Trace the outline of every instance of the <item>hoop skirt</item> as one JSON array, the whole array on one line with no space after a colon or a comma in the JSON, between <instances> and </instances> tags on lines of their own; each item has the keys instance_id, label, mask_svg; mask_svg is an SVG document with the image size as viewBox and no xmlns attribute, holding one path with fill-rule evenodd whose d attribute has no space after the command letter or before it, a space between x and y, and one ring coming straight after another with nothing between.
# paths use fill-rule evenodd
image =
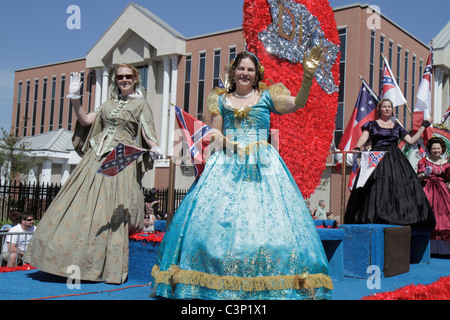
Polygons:
<instances>
[{"instance_id":1,"label":"hoop skirt","mask_svg":"<svg viewBox=\"0 0 450 320\"><path fill-rule=\"evenodd\" d=\"M85 154L47 210L34 233L25 255L25 262L42 271L64 277L72 276L72 266L78 267L79 273L75 274L80 280L97 281L119 284L127 281L128 267L129 231L137 231L143 227L144 199L141 184L141 180L144 161L136 161L112 178L97 173L103 159L119 142L142 147L141 128L145 130L149 137L155 137L152 114L149 104L142 98L137 99L117 100L108 101L98 108L96 118L83 149Z\"/></svg>"},{"instance_id":2,"label":"hoop skirt","mask_svg":"<svg viewBox=\"0 0 450 320\"><path fill-rule=\"evenodd\" d=\"M263 91L259 101L244 119L235 118L232 110L224 106L224 97L220 96L219 105L224 121L224 132L231 134L231 139L237 141L247 149L245 155L221 151L215 152L209 159L200 178L191 188L177 210L161 244L152 273L156 283L156 295L163 297L181 299L292 299L331 298L332 281L328 275L328 263L323 247L308 209L297 185L277 151L267 142L270 122L270 112L276 112L269 91Z\"/></svg>"},{"instance_id":3,"label":"hoop skirt","mask_svg":"<svg viewBox=\"0 0 450 320\"><path fill-rule=\"evenodd\" d=\"M396 122L393 129L381 128L376 121L370 121L361 128L370 130L370 137L372 141L372 151L387 151L383 158L372 173L363 187L353 189L349 198L344 218L344 224L378 224L409 225L415 228L433 229L435 225L434 213L410 163L397 146L398 139L409 133ZM359 178L357 174L355 186Z\"/></svg>"},{"instance_id":4,"label":"hoop skirt","mask_svg":"<svg viewBox=\"0 0 450 320\"><path fill-rule=\"evenodd\" d=\"M431 233L431 239L436 240L442 240L450 243L450 191L446 185L446 181L450 180L450 165L447 161L443 166L434 166L425 157L418 162L418 173L425 172L425 168L428 166L432 167L432 172L430 176L425 178L425 179L422 183L424 191L433 209L436 220L436 227Z\"/></svg>"}]
</instances>

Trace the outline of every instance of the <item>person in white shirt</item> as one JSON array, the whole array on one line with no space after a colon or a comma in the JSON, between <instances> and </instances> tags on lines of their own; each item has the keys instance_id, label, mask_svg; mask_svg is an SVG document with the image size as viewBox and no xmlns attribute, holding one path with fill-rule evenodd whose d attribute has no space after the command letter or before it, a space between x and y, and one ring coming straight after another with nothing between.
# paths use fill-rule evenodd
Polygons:
<instances>
[{"instance_id":1,"label":"person in white shirt","mask_svg":"<svg viewBox=\"0 0 450 320\"><path fill-rule=\"evenodd\" d=\"M20 223L10 229L8 233L13 233L5 237L5 242L2 249L2 261L6 262L8 267L15 267L18 261L22 263L23 256L33 235L28 233L35 232L34 220L33 216L27 213L22 213L20 219ZM21 235L16 233L26 233Z\"/></svg>"},{"instance_id":2,"label":"person in white shirt","mask_svg":"<svg viewBox=\"0 0 450 320\"><path fill-rule=\"evenodd\" d=\"M324 200L320 200L318 203L318 206L315 211L314 216L316 219L321 220L327 220L327 214L325 210L325 202Z\"/></svg>"}]
</instances>

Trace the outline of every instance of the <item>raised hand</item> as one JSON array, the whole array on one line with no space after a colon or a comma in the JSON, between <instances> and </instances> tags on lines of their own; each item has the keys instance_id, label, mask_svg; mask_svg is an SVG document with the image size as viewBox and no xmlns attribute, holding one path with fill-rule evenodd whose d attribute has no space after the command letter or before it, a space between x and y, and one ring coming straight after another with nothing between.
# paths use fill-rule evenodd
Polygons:
<instances>
[{"instance_id":1,"label":"raised hand","mask_svg":"<svg viewBox=\"0 0 450 320\"><path fill-rule=\"evenodd\" d=\"M70 76L69 93L67 96L68 98L75 99L79 99L81 96L79 94L82 84L81 80L81 76L77 71Z\"/></svg>"},{"instance_id":2,"label":"raised hand","mask_svg":"<svg viewBox=\"0 0 450 320\"><path fill-rule=\"evenodd\" d=\"M304 74L311 78L312 78L316 70L319 66L322 60L324 54L322 48L317 46L316 46L311 49L309 56L305 59L304 60L303 64Z\"/></svg>"}]
</instances>

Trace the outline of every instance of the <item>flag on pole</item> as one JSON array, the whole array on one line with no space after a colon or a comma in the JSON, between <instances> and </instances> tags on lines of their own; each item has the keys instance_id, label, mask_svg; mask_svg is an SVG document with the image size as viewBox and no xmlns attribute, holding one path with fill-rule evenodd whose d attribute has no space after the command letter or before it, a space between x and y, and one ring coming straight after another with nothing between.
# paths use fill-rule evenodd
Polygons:
<instances>
[{"instance_id":1,"label":"flag on pole","mask_svg":"<svg viewBox=\"0 0 450 320\"><path fill-rule=\"evenodd\" d=\"M198 179L203 171L205 164L204 156L209 145L212 128L211 128L205 124L176 106L174 106L178 124L182 131L183 137L188 146L192 161L194 165L196 179Z\"/></svg>"},{"instance_id":2,"label":"flag on pole","mask_svg":"<svg viewBox=\"0 0 450 320\"><path fill-rule=\"evenodd\" d=\"M392 101L394 107L405 104L407 104L407 101L403 95L395 79L387 61L383 55L384 62L384 66L382 84L382 89L381 98L386 98Z\"/></svg>"},{"instance_id":3,"label":"flag on pole","mask_svg":"<svg viewBox=\"0 0 450 320\"><path fill-rule=\"evenodd\" d=\"M357 188L364 187L365 184L372 173L378 165L384 156L385 155L385 151L371 151L367 152L361 152L361 158L360 173L359 178L357 184Z\"/></svg>"},{"instance_id":4,"label":"flag on pole","mask_svg":"<svg viewBox=\"0 0 450 320\"><path fill-rule=\"evenodd\" d=\"M379 100L375 93L371 90L367 83L361 78L362 83L358 97L353 111L350 119L339 144L339 150L344 151L350 151L355 147L358 140L362 134L361 127L369 121L372 121L376 119L376 107Z\"/></svg>"},{"instance_id":5,"label":"flag on pole","mask_svg":"<svg viewBox=\"0 0 450 320\"><path fill-rule=\"evenodd\" d=\"M431 46L427 62L417 94L417 99L413 115L413 132L417 132L421 125L424 119L428 119L431 118L431 97L432 83L433 61L433 57L432 48ZM432 128L428 127L423 134L423 139L425 143L431 138L433 134L431 129Z\"/></svg>"},{"instance_id":6,"label":"flag on pole","mask_svg":"<svg viewBox=\"0 0 450 320\"><path fill-rule=\"evenodd\" d=\"M117 146L112 150L104 160L100 166L97 172L106 176L112 177L116 175L137 159L148 150L129 145L119 142Z\"/></svg>"}]
</instances>

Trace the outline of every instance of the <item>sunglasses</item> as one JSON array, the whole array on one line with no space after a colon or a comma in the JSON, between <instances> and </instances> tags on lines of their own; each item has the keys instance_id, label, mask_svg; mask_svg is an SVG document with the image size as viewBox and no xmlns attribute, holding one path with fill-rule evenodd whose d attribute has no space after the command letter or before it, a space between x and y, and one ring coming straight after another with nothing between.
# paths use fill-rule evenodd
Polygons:
<instances>
[{"instance_id":1,"label":"sunglasses","mask_svg":"<svg viewBox=\"0 0 450 320\"><path fill-rule=\"evenodd\" d=\"M24 219L27 221L34 221L34 218L27 218L29 219Z\"/></svg>"},{"instance_id":2,"label":"sunglasses","mask_svg":"<svg viewBox=\"0 0 450 320\"><path fill-rule=\"evenodd\" d=\"M130 74L125 74L127 75L116 75L116 79L118 80L122 80L125 79L130 80L134 78L134 75Z\"/></svg>"}]
</instances>

